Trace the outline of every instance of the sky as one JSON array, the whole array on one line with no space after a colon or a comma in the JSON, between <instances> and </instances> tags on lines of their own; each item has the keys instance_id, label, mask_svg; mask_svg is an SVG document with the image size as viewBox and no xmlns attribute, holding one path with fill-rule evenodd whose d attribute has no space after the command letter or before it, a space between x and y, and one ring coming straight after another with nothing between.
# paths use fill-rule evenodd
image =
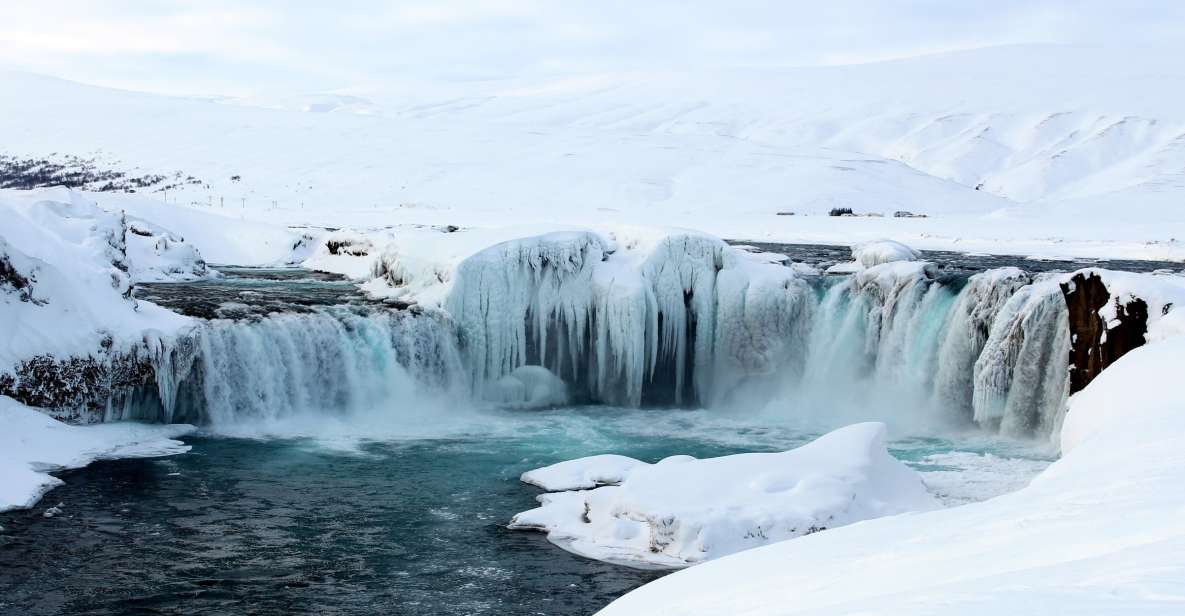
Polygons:
<instances>
[{"instance_id":1,"label":"sky","mask_svg":"<svg viewBox=\"0 0 1185 616\"><path fill-rule=\"evenodd\" d=\"M687 70L741 66L802 66L857 63L980 47L1026 43L1069 43L1107 45L1172 41L1185 31L1185 2L1174 0L818 0L646 1L491 0L487 1L269 0L59 0L35 2L4 1L0 11L0 67L52 75L92 84L163 93L245 96L267 92L327 92L393 83L458 83L528 77L647 70Z\"/></svg>"}]
</instances>

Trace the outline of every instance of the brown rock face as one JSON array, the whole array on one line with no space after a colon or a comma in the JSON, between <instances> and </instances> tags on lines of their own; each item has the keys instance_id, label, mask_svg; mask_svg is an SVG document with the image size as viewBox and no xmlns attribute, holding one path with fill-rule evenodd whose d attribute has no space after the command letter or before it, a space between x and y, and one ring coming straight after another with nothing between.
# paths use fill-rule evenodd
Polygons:
<instances>
[{"instance_id":1,"label":"brown rock face","mask_svg":"<svg viewBox=\"0 0 1185 616\"><path fill-rule=\"evenodd\" d=\"M1146 343L1148 308L1146 302L1138 298L1121 305L1118 299L1112 297L1101 277L1092 272L1086 275L1080 272L1074 275L1070 282L1061 285L1068 310L1072 341L1069 361L1071 369L1070 376L1070 394L1083 389L1103 370L1129 351ZM1117 321L1110 328L1097 312L1109 302L1116 302Z\"/></svg>"}]
</instances>

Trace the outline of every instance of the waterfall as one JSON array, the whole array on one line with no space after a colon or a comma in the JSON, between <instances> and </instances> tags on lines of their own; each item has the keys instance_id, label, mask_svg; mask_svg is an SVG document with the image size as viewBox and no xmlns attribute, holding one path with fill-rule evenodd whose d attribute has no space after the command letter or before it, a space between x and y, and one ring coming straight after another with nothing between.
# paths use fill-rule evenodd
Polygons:
<instances>
[{"instance_id":1,"label":"waterfall","mask_svg":"<svg viewBox=\"0 0 1185 616\"><path fill-rule=\"evenodd\" d=\"M936 403L950 409L951 413L965 419L974 419L973 403L975 382L974 377L975 364L988 340L997 316L1016 291L1030 282L1029 276L1016 267L1007 267L974 275L967 282L952 308L939 344L933 394Z\"/></svg>"},{"instance_id":2,"label":"waterfall","mask_svg":"<svg viewBox=\"0 0 1185 616\"><path fill-rule=\"evenodd\" d=\"M1002 432L1013 435L1040 434L1055 434L1062 420L1069 391L1069 368L1070 334L1067 308L1060 288L1054 280L1022 286L1010 297L996 317L982 352L975 363L973 373L973 409L976 422L986 425L998 425Z\"/></svg>"},{"instance_id":3,"label":"waterfall","mask_svg":"<svg viewBox=\"0 0 1185 616\"><path fill-rule=\"evenodd\" d=\"M441 310L394 311L383 307L335 306L240 320L203 320L189 334L153 350L156 392L135 391L109 404L109 418L150 417L220 426L244 422L272 422L293 416L337 416L417 405L427 396L447 396L463 402L524 408L569 402L631 406L704 406L714 408L757 408L833 422L880 419L982 426L1013 435L1050 435L1058 427L1065 405L1069 331L1065 304L1055 279L1034 282L1018 268L1001 268L965 278L941 277L933 263L901 260L862 268L850 275L824 275L730 248L718 239L692 233L667 235L647 243L624 246L590 232L554 233L494 246L461 262Z\"/></svg>"},{"instance_id":4,"label":"waterfall","mask_svg":"<svg viewBox=\"0 0 1185 616\"><path fill-rule=\"evenodd\" d=\"M466 379L451 328L438 316L389 311L364 312L342 307L303 313L285 313L251 321L213 320L202 324L158 363L157 376L163 419L198 422L218 426L247 421L266 422L301 414L341 416L421 402L424 394L445 394Z\"/></svg>"},{"instance_id":5,"label":"waterfall","mask_svg":"<svg viewBox=\"0 0 1185 616\"><path fill-rule=\"evenodd\" d=\"M741 252L707 236L678 233L622 250L594 233L558 233L496 245L462 262L445 307L458 322L473 392L523 366L539 366L562 378L576 399L629 406L658 405L752 406L775 403L792 413L839 412L845 407L860 413L915 413L920 420L978 424L1012 434L1051 434L1064 407L1068 332L1064 304L1055 287L1038 292L1027 275L1014 267L992 270L965 279L939 279L935 265L919 261L895 261L864 268L847 277L804 275L789 267Z\"/></svg>"}]
</instances>

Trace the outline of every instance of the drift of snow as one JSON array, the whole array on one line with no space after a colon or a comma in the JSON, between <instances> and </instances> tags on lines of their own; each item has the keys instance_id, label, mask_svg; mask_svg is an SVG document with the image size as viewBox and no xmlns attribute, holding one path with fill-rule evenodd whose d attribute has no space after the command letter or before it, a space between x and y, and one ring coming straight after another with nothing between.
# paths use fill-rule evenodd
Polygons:
<instances>
[{"instance_id":1,"label":"drift of snow","mask_svg":"<svg viewBox=\"0 0 1185 616\"><path fill-rule=\"evenodd\" d=\"M155 305L130 299L130 289L137 276L149 279L189 279L205 274L205 264L195 249L168 231L150 223L101 208L77 193L63 190L30 192L0 191L0 216L5 222L0 231L0 259L8 259L17 275L28 283L19 293L0 287L0 373L20 361L36 355L50 354L60 358L98 353L106 348L117 351L151 341L150 347L189 324L191 320Z\"/></svg>"},{"instance_id":2,"label":"drift of snow","mask_svg":"<svg viewBox=\"0 0 1185 616\"><path fill-rule=\"evenodd\" d=\"M1107 613L1159 615L1178 612L1185 601L1185 539L1180 520L1182 484L1185 480L1185 401L1178 387L1181 357L1185 356L1185 336L1150 343L1123 356L1073 398L1062 434L1063 456L1023 489L984 502L920 514L879 519L736 554L656 580L620 598L599 613L604 616L662 614L667 616L715 613L745 616L875 613L885 615Z\"/></svg>"},{"instance_id":3,"label":"drift of snow","mask_svg":"<svg viewBox=\"0 0 1185 616\"><path fill-rule=\"evenodd\" d=\"M540 495L541 507L515 515L509 525L512 529L545 531L550 541L571 552L591 558L639 568L681 568L732 553L876 517L936 508L938 503L929 495L919 475L892 457L885 448L885 425L869 422L841 428L795 450L779 453L741 454L701 460L677 455L650 465L619 456L596 456L566 462L526 473L522 480L554 490L570 490Z\"/></svg>"},{"instance_id":4,"label":"drift of snow","mask_svg":"<svg viewBox=\"0 0 1185 616\"><path fill-rule=\"evenodd\" d=\"M36 75L0 72L0 121L7 154L31 157L101 151L97 163L139 173L191 174L200 181L171 188L165 196L182 211L240 220L223 247L208 246L204 257L216 264L280 259L300 236L276 225L371 228L389 225L455 225L468 228L521 224L544 219L572 225L595 225L606 220L636 225L684 224L736 239L842 244L890 237L920 248L1015 254L1185 259L1185 220L1179 202L1185 163L1184 116L1180 107L1180 50L1041 45L1000 47L849 66L671 71L463 81L411 89L368 88L353 95L370 101L360 108L323 94L300 96L290 110L260 108L259 101L170 97L92 87ZM199 215L182 224L129 206L128 214L155 221L204 247ZM884 216L827 217L836 206ZM896 210L929 215L925 218L893 218ZM364 108L366 116L340 111ZM331 108L339 113L300 113Z\"/></svg>"},{"instance_id":5,"label":"drift of snow","mask_svg":"<svg viewBox=\"0 0 1185 616\"><path fill-rule=\"evenodd\" d=\"M174 455L189 451L190 447L174 439L191 432L195 428L185 425L149 425L133 423L120 423L85 426L70 426L49 417L6 396L0 396L0 422L4 427L0 436L0 511L32 507L47 492L63 482L48 473L82 467L96 460Z\"/></svg>"},{"instance_id":6,"label":"drift of snow","mask_svg":"<svg viewBox=\"0 0 1185 616\"><path fill-rule=\"evenodd\" d=\"M916 261L921 257L921 253L897 241L884 239L855 244L851 247L853 258L860 265L865 268L869 268L886 263L901 261Z\"/></svg>"}]
</instances>

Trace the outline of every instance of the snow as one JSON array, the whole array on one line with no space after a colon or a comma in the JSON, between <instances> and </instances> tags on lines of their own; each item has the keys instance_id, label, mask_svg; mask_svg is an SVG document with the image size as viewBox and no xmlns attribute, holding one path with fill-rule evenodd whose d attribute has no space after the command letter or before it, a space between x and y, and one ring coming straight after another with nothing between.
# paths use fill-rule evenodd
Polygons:
<instances>
[{"instance_id":1,"label":"snow","mask_svg":"<svg viewBox=\"0 0 1185 616\"><path fill-rule=\"evenodd\" d=\"M485 399L510 408L535 409L561 406L568 403L569 399L566 384L548 369L541 366L520 366L492 383L486 392Z\"/></svg>"},{"instance_id":2,"label":"snow","mask_svg":"<svg viewBox=\"0 0 1185 616\"><path fill-rule=\"evenodd\" d=\"M680 225L709 230L725 238L844 244L889 237L917 248L1051 256L1185 258L1185 220L1177 203L1185 178L1185 115L1168 101L1179 99L1182 68L1170 60L1178 54L1133 47L1118 49L1039 45L985 49L852 66L565 75L557 80L513 78L467 81L412 91L371 86L349 94L299 96L291 109L334 110L333 114L283 110L265 102L169 97L103 89L22 73L0 73L0 125L7 153L32 157L57 152L90 155L120 169L190 174L202 180L159 194L181 210L240 221L239 231L225 241L227 253L205 252L212 263L276 261L292 246L289 226L376 228L417 224L488 228L549 220L560 225ZM155 216L130 206L129 214L156 221L201 246L199 215L188 221ZM833 206L886 216L827 217ZM893 218L897 209L926 214L928 218Z\"/></svg>"},{"instance_id":3,"label":"snow","mask_svg":"<svg viewBox=\"0 0 1185 616\"><path fill-rule=\"evenodd\" d=\"M174 439L191 432L195 428L185 425L148 425L133 423L120 423L84 426L70 426L49 417L6 396L0 396L0 422L6 427L0 434L0 487L0 512L15 509L31 508L49 491L64 483L49 473L68 469L81 468L97 460L175 455L189 451L190 447Z\"/></svg>"},{"instance_id":4,"label":"snow","mask_svg":"<svg viewBox=\"0 0 1185 616\"><path fill-rule=\"evenodd\" d=\"M523 482L537 486L551 492L582 490L608 485L619 485L637 468L646 464L638 460L617 454L602 454L562 462L525 472L520 478Z\"/></svg>"},{"instance_id":5,"label":"snow","mask_svg":"<svg viewBox=\"0 0 1185 616\"><path fill-rule=\"evenodd\" d=\"M723 613L747 616L775 614L1046 614L1051 613L1162 614L1179 612L1185 596L1179 581L1185 578L1185 534L1182 529L1180 484L1185 480L1185 401L1176 385L1181 357L1185 356L1185 336L1150 343L1125 355L1073 398L1062 434L1063 456L1023 489L984 502L908 516L882 518L740 553L664 577L620 598L600 613L606 616L643 613L661 615Z\"/></svg>"},{"instance_id":6,"label":"snow","mask_svg":"<svg viewBox=\"0 0 1185 616\"><path fill-rule=\"evenodd\" d=\"M893 458L885 448L886 426L874 422L843 427L795 450L778 453L741 454L699 460L686 456L672 456L651 465L620 456L597 456L565 462L526 473L523 481L561 491L539 496L541 507L515 515L508 528L547 531L549 541L571 552L591 558L639 568L679 568L760 546L876 517L937 508L918 474Z\"/></svg>"},{"instance_id":7,"label":"snow","mask_svg":"<svg viewBox=\"0 0 1185 616\"><path fill-rule=\"evenodd\" d=\"M864 268L869 268L886 263L904 261L916 261L921 257L921 253L901 243L891 240L883 239L873 241L854 244L852 248L853 259Z\"/></svg>"},{"instance_id":8,"label":"snow","mask_svg":"<svg viewBox=\"0 0 1185 616\"><path fill-rule=\"evenodd\" d=\"M198 275L205 268L197 251L163 228L101 208L78 193L63 190L32 192L0 191L0 218L5 221L0 233L0 250L9 257L20 275L30 280L27 301L18 293L0 291L0 358L0 373L21 360L48 353L60 358L98 353L106 342L117 351L173 335L190 324L190 319L154 305L125 297L136 277L188 279Z\"/></svg>"}]
</instances>

